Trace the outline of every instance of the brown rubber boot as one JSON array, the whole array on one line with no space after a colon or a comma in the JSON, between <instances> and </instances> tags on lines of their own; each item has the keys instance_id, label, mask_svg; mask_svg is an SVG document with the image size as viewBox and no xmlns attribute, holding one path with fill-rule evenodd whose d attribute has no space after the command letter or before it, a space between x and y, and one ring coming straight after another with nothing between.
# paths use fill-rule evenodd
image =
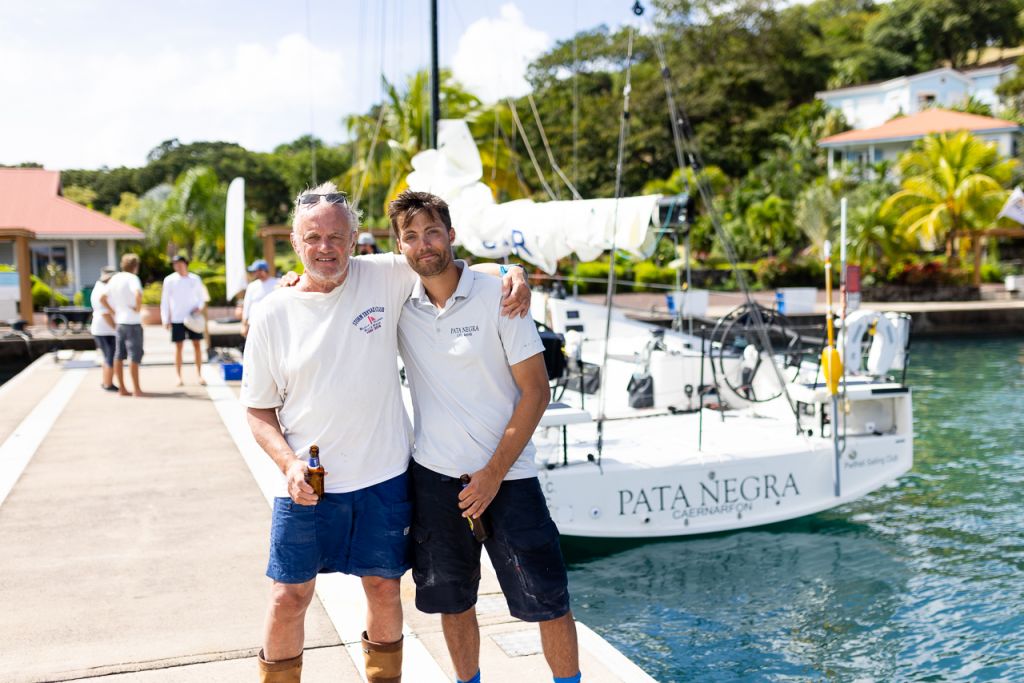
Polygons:
<instances>
[{"instance_id":1,"label":"brown rubber boot","mask_svg":"<svg viewBox=\"0 0 1024 683\"><path fill-rule=\"evenodd\" d=\"M272 662L268 662L264 657L262 648L258 655L260 678L260 683L299 683L301 679L302 659L302 654L289 659Z\"/></svg>"},{"instance_id":2,"label":"brown rubber boot","mask_svg":"<svg viewBox=\"0 0 1024 683\"><path fill-rule=\"evenodd\" d=\"M376 643L369 640L365 630L362 634L362 645L364 654L366 674L368 683L401 683L403 642L404 637L392 643Z\"/></svg>"}]
</instances>

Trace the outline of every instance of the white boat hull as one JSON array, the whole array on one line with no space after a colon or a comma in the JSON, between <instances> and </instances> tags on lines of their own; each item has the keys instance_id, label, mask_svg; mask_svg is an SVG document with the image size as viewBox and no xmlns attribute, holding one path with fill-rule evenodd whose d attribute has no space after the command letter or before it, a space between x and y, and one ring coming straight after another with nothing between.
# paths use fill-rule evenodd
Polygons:
<instances>
[{"instance_id":1,"label":"white boat hull","mask_svg":"<svg viewBox=\"0 0 1024 683\"><path fill-rule=\"evenodd\" d=\"M779 522L817 513L859 498L891 482L909 470L912 464L912 440L904 435L852 437L841 460L839 497L834 494L834 455L829 443L818 439L820 448L720 461L710 455L705 461L653 467L624 463L610 457L600 463L581 461L540 471L540 481L552 516L563 536L618 538L653 538L719 532Z\"/></svg>"}]
</instances>

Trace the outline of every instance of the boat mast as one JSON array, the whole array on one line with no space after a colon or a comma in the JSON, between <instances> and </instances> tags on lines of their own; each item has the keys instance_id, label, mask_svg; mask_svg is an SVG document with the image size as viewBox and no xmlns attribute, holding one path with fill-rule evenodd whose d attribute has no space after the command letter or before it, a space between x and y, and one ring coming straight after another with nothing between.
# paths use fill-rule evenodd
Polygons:
<instances>
[{"instance_id":1,"label":"boat mast","mask_svg":"<svg viewBox=\"0 0 1024 683\"><path fill-rule=\"evenodd\" d=\"M430 0L431 34L431 75L430 79L431 95L431 107L429 147L434 150L437 146L437 137L438 121L440 117L439 94L438 29L438 13L437 0Z\"/></svg>"}]
</instances>

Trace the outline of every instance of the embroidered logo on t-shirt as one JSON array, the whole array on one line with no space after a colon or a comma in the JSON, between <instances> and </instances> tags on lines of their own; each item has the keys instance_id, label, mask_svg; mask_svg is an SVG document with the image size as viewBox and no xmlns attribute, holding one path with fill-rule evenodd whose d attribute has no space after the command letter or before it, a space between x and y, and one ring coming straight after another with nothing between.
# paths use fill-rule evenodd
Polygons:
<instances>
[{"instance_id":1,"label":"embroidered logo on t-shirt","mask_svg":"<svg viewBox=\"0 0 1024 683\"><path fill-rule=\"evenodd\" d=\"M473 336L475 332L479 332L479 326L475 325L469 325L471 326L455 327L450 327L450 335L454 337L466 337Z\"/></svg>"},{"instance_id":2,"label":"embroidered logo on t-shirt","mask_svg":"<svg viewBox=\"0 0 1024 683\"><path fill-rule=\"evenodd\" d=\"M375 306L367 309L353 319L352 324L365 334L369 334L382 327L384 316L384 307L380 306Z\"/></svg>"}]
</instances>

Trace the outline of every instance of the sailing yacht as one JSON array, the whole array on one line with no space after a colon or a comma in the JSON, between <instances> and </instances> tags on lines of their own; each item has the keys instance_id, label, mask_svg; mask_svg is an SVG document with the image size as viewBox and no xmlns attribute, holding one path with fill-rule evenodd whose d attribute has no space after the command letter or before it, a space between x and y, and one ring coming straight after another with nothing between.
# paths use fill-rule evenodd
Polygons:
<instances>
[{"instance_id":1,"label":"sailing yacht","mask_svg":"<svg viewBox=\"0 0 1024 683\"><path fill-rule=\"evenodd\" d=\"M721 320L709 336L689 334L630 319L611 307L537 293L533 318L556 337L566 357L565 369L552 371L553 401L534 435L540 479L552 516L564 536L599 538L656 538L725 531L778 522L820 512L860 498L891 483L909 470L913 460L912 392L899 376L906 364L910 322L905 316L862 310L848 318L839 338L846 373L831 390L821 363L801 355L785 317L749 302ZM535 203L527 199L497 205L482 178L481 159L465 122L440 121L437 147L415 156L408 187L445 197L461 244L476 256L499 257L512 253L551 273L559 259L574 253L581 260L593 259L611 248L647 257L653 249L659 229L659 196Z\"/></svg>"}]
</instances>

